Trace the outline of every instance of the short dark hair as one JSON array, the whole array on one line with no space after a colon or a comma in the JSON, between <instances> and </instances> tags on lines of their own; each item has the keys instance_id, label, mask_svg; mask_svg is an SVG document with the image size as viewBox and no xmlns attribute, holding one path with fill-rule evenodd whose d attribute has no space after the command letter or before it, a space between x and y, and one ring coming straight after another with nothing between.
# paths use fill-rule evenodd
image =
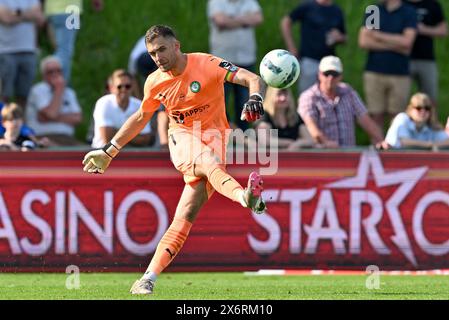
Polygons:
<instances>
[{"instance_id":1,"label":"short dark hair","mask_svg":"<svg viewBox=\"0 0 449 320\"><path fill-rule=\"evenodd\" d=\"M133 80L133 76L127 71L124 69L117 69L109 76L108 80L108 84L111 85L112 85L115 79L118 78L126 77L130 79L131 81Z\"/></svg>"},{"instance_id":2,"label":"short dark hair","mask_svg":"<svg viewBox=\"0 0 449 320\"><path fill-rule=\"evenodd\" d=\"M147 44L151 42L156 38L159 37L163 37L165 38L170 37L176 39L177 39L175 34L173 30L168 26L164 25L154 25L146 32L145 39L145 43Z\"/></svg>"}]
</instances>

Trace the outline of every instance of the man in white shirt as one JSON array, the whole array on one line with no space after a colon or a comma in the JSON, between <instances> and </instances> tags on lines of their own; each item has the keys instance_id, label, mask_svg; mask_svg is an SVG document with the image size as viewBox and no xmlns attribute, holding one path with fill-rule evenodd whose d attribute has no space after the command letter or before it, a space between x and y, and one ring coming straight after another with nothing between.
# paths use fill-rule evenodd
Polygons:
<instances>
[{"instance_id":1,"label":"man in white shirt","mask_svg":"<svg viewBox=\"0 0 449 320\"><path fill-rule=\"evenodd\" d=\"M75 91L67 86L62 73L62 66L60 60L55 56L48 56L41 61L41 69L43 81L34 85L31 90L27 103L26 112L26 119L27 125L33 129L38 137L46 136L57 145L62 146L68 146L81 145L82 143L75 138L75 127L82 122L82 112L77 99Z\"/></svg>"},{"instance_id":2,"label":"man in white shirt","mask_svg":"<svg viewBox=\"0 0 449 320\"><path fill-rule=\"evenodd\" d=\"M96 103L93 115L94 119L94 135L92 143L92 147L97 148L101 148L109 142L118 130L132 114L133 114L140 108L141 100L131 96L132 82L132 76L125 70L120 69L113 72L108 81L109 89L111 93L100 98ZM136 146L149 147L154 141L154 136L151 131L151 127L148 123L140 134L135 137L129 144Z\"/></svg>"},{"instance_id":3,"label":"man in white shirt","mask_svg":"<svg viewBox=\"0 0 449 320\"><path fill-rule=\"evenodd\" d=\"M226 60L240 67L254 72L257 59L256 54L256 45L255 28L263 22L263 15L262 10L257 0L208 0L207 13L210 30L209 35L210 53ZM248 123L240 119L243 106L250 96L247 87L225 82L225 92L226 106L231 103L230 99L232 91L234 96L234 115L233 119L228 118L231 123L231 127L235 126L243 130L249 129Z\"/></svg>"}]
</instances>

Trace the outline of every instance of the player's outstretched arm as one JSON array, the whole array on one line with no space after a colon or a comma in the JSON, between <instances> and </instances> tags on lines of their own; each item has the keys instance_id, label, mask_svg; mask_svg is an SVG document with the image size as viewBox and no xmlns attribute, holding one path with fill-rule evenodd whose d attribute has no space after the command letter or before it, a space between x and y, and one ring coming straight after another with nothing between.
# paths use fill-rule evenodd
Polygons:
<instances>
[{"instance_id":1,"label":"player's outstretched arm","mask_svg":"<svg viewBox=\"0 0 449 320\"><path fill-rule=\"evenodd\" d=\"M120 149L140 133L151 118L152 113L139 110L128 119L114 136L109 143L105 145L102 149L93 150L86 154L82 162L84 166L83 171L90 173L98 173L102 174L107 168L114 157L119 153Z\"/></svg>"},{"instance_id":2,"label":"player's outstretched arm","mask_svg":"<svg viewBox=\"0 0 449 320\"><path fill-rule=\"evenodd\" d=\"M233 83L248 87L250 95L249 99L244 105L241 117L242 120L251 121L255 121L259 119L264 113L263 106L263 98L265 94L266 89L266 85L262 79L258 75L247 70L242 68L240 68L232 80L232 84Z\"/></svg>"},{"instance_id":3,"label":"player's outstretched arm","mask_svg":"<svg viewBox=\"0 0 449 320\"><path fill-rule=\"evenodd\" d=\"M248 87L251 95L255 93L259 94L263 97L265 94L266 89L266 85L264 81L256 74L243 68L239 68L235 75L230 82L237 84Z\"/></svg>"}]
</instances>

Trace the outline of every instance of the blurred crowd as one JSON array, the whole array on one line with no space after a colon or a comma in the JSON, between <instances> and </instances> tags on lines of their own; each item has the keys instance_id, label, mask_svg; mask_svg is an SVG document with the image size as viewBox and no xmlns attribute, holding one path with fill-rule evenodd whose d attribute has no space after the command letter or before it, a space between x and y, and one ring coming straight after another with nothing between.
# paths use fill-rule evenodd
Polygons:
<instances>
[{"instance_id":1,"label":"blurred crowd","mask_svg":"<svg viewBox=\"0 0 449 320\"><path fill-rule=\"evenodd\" d=\"M350 148L356 146L356 126L360 126L378 149L421 148L435 151L449 146L449 122L445 129L438 121L439 78L433 41L448 35L448 28L443 9L438 0L374 0L365 17L361 16L358 37L358 46L368 53L363 76L364 99L349 83L344 82L344 66L335 49L348 41L344 12L333 0L298 0L297 6L283 16L280 22L280 29L286 49L299 58L301 73L297 86L298 98L291 89L268 88L264 101L265 115L253 125L240 120L241 110L249 95L246 87L224 82L226 104L235 109L228 109L228 117L232 128L238 128L244 131L251 126L257 130L257 139L265 144L276 139L280 150L296 151L305 148ZM90 145L95 148L102 148L123 124L140 107L144 81L157 67L147 52L144 37L137 39L135 46L130 51L127 68L111 70L105 89L100 95L94 107L90 129L85 139L76 139L75 129L82 121L84 108L79 105L76 92L71 86L71 68L79 24L74 14L83 14L83 0L0 0L0 150L31 150L37 148ZM255 30L264 20L263 9L257 0L208 0L207 9L210 53L256 73L257 49ZM168 142L167 131L170 120L162 104L149 124L129 145L136 147L153 147L166 150ZM39 28L46 28L53 47L53 53L38 60L37 35ZM103 0L90 0L89 5L99 13L105 5ZM293 27L299 25L299 37L295 37Z\"/></svg>"}]
</instances>

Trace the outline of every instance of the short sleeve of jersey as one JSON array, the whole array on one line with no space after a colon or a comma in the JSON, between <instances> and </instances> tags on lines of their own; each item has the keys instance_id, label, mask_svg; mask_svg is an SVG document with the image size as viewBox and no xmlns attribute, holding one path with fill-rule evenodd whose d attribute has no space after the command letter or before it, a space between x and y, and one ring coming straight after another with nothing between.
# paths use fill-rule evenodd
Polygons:
<instances>
[{"instance_id":1,"label":"short sleeve of jersey","mask_svg":"<svg viewBox=\"0 0 449 320\"><path fill-rule=\"evenodd\" d=\"M417 29L417 23L418 25L416 10L414 7L408 6L407 7L407 18L404 23L404 29L409 28Z\"/></svg>"},{"instance_id":2,"label":"short sleeve of jersey","mask_svg":"<svg viewBox=\"0 0 449 320\"><path fill-rule=\"evenodd\" d=\"M235 76L239 68L230 62L225 60L221 58L210 55L210 57L208 61L209 67L208 65L208 69L212 70L216 70L215 72L217 80L220 84L226 81L231 82Z\"/></svg>"},{"instance_id":3,"label":"short sleeve of jersey","mask_svg":"<svg viewBox=\"0 0 449 320\"><path fill-rule=\"evenodd\" d=\"M301 20L304 18L309 7L309 4L307 3L300 5L290 12L289 16L292 21L296 21Z\"/></svg>"},{"instance_id":4,"label":"short sleeve of jersey","mask_svg":"<svg viewBox=\"0 0 449 320\"><path fill-rule=\"evenodd\" d=\"M209 18L220 12L224 12L226 4L223 0L209 0L207 6L207 10L208 16Z\"/></svg>"},{"instance_id":5,"label":"short sleeve of jersey","mask_svg":"<svg viewBox=\"0 0 449 320\"><path fill-rule=\"evenodd\" d=\"M257 0L253 0L248 2L248 12L261 12L262 10Z\"/></svg>"},{"instance_id":6,"label":"short sleeve of jersey","mask_svg":"<svg viewBox=\"0 0 449 320\"><path fill-rule=\"evenodd\" d=\"M385 141L390 145L395 148L401 148L401 144L400 139L403 138L410 138L410 133L407 127L407 122L410 121L406 113L402 112L397 115L394 119L391 125L386 134Z\"/></svg>"},{"instance_id":7,"label":"short sleeve of jersey","mask_svg":"<svg viewBox=\"0 0 449 320\"><path fill-rule=\"evenodd\" d=\"M339 23L337 28L344 34L346 34L346 27L345 22L344 15L340 8L338 8L339 16Z\"/></svg>"},{"instance_id":8,"label":"short sleeve of jersey","mask_svg":"<svg viewBox=\"0 0 449 320\"><path fill-rule=\"evenodd\" d=\"M433 19L434 25L437 25L444 21L445 21L445 17L444 12L442 8L440 3L436 1L434 1L432 10L433 12Z\"/></svg>"},{"instance_id":9,"label":"short sleeve of jersey","mask_svg":"<svg viewBox=\"0 0 449 320\"><path fill-rule=\"evenodd\" d=\"M358 118L359 118L367 113L368 113L368 111L364 105L359 95L355 90L351 90L350 95L351 93L353 111L355 116Z\"/></svg>"},{"instance_id":10,"label":"short sleeve of jersey","mask_svg":"<svg viewBox=\"0 0 449 320\"><path fill-rule=\"evenodd\" d=\"M153 112L157 111L160 105L160 101L154 98L156 94L153 87L154 80L150 75L147 79L145 83L145 95L141 105L141 111L146 112L155 113Z\"/></svg>"},{"instance_id":11,"label":"short sleeve of jersey","mask_svg":"<svg viewBox=\"0 0 449 320\"><path fill-rule=\"evenodd\" d=\"M93 115L95 126L100 127L116 127L116 126L111 116L112 114L110 109L108 105L108 100L104 97L98 100L95 106L94 110Z\"/></svg>"},{"instance_id":12,"label":"short sleeve of jersey","mask_svg":"<svg viewBox=\"0 0 449 320\"><path fill-rule=\"evenodd\" d=\"M36 107L38 111L40 111L45 108L50 104L52 96L50 87L46 84L38 84L33 87L29 96L29 101L27 103L32 104Z\"/></svg>"}]
</instances>

